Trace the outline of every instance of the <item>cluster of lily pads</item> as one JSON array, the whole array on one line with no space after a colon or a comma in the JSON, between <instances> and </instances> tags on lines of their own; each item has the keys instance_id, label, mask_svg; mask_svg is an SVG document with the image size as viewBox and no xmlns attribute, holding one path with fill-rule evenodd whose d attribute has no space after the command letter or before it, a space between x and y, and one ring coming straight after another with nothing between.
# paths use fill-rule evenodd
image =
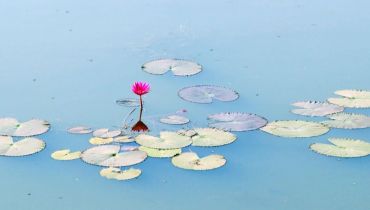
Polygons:
<instances>
[{"instance_id":1,"label":"cluster of lily pads","mask_svg":"<svg viewBox=\"0 0 370 210\"><path fill-rule=\"evenodd\" d=\"M201 157L194 152L182 151L188 147L217 147L233 143L238 137L230 132L240 132L256 130L260 130L276 136L288 138L304 138L318 136L325 134L332 128L351 129L370 128L370 117L365 115L344 112L346 108L370 108L370 91L354 90L342 90L334 93L342 97L336 98L329 98L327 102L309 101L297 102L293 104L296 108L291 112L300 115L314 117L326 117L326 120L319 122L300 120L284 120L269 122L264 118L255 114L242 112L225 112L208 115L208 127L195 127L189 126L185 129L163 131L156 136L146 132L132 132L129 125L125 123L121 129L111 130L107 128L93 129L83 126L79 126L68 129L69 134L91 134L89 141L93 146L83 151L73 151L66 149L53 152L50 157L57 160L71 160L80 159L86 163L102 167L100 175L109 179L124 180L136 178L141 175L142 170L131 167L142 162L148 158L171 158L172 164L176 167L189 170L210 170L222 167L226 162L225 156L218 154L211 154ZM48 122L41 120L32 120L21 123L12 118L2 118L0 122L0 155L7 156L22 156L36 153L45 148L45 142L34 137L48 131L50 127ZM211 85L197 85L180 89L177 95L182 99L194 103L209 104L215 101L230 102L239 99L239 93L229 88ZM340 138L329 138L330 144L317 143L310 145L310 149L320 154L338 157L362 157L370 154L370 143L360 140ZM162 59L148 62L141 67L144 71L153 74L160 75L170 71L177 76L190 76L202 72L202 66L194 62L176 59ZM163 116L159 119L160 123L171 125L186 125L192 121L180 113ZM117 104L134 108L130 113L135 111L135 107L142 106L142 102L135 99L128 98L117 100ZM13 138L24 138L14 142Z\"/></svg>"}]
</instances>

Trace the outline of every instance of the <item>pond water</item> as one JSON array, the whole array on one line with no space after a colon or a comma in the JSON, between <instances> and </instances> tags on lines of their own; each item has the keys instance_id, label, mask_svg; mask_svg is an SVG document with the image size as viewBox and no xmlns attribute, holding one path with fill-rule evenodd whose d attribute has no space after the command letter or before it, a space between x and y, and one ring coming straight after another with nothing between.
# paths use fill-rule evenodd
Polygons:
<instances>
[{"instance_id":1,"label":"pond water","mask_svg":"<svg viewBox=\"0 0 370 210\"><path fill-rule=\"evenodd\" d=\"M145 104L144 117L162 115L186 109L195 126L207 126L207 115L225 111L241 111L259 114L270 120L301 119L319 121L324 118L309 118L292 114L290 103L301 100L323 100L333 96L333 92L340 89L370 89L370 41L370 3L366 1L264 0L180 1L176 0L138 1L85 1L0 0L0 87L1 91L0 116L27 120L33 118L47 119L53 128L41 137L47 144L46 149L35 155L19 158L0 157L1 201L2 210L78 209L101 210L109 209L170 210L202 209L265 210L279 209L290 210L363 210L370 209L370 157L347 159L328 157L309 151L309 145L316 142L327 142L327 137L346 137L370 140L370 129L348 130L333 129L323 136L303 139L287 139L273 136L261 131L237 132L238 140L232 144L212 149L196 148L191 150L204 154L216 153L224 155L228 162L224 168L202 172L188 171L173 167L169 159L149 159L137 166L144 172L138 179L122 182L105 179L99 175L99 167L85 164L79 160L71 161L56 161L50 158L52 151L67 148L80 151L89 147L88 136L67 134L66 129L80 124L95 127L119 127L130 109L115 104L116 99L134 96L129 86L137 80L151 83L152 91L144 96ZM181 88L200 84L213 84L232 88L240 92L240 98L234 102L206 104L195 104L180 99L176 93ZM169 73L161 76L147 74L140 69L141 65L149 60L168 57L194 60L203 65L202 73L189 77L175 77ZM370 114L368 109L347 109L346 111Z\"/></svg>"}]
</instances>

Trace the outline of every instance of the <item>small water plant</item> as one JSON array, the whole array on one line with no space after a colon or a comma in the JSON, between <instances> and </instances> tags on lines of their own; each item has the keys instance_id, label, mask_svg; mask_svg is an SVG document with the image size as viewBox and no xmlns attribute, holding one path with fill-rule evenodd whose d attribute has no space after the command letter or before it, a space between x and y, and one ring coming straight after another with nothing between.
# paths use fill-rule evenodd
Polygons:
<instances>
[{"instance_id":1,"label":"small water plant","mask_svg":"<svg viewBox=\"0 0 370 210\"><path fill-rule=\"evenodd\" d=\"M149 130L149 129L142 121L143 103L143 101L142 96L150 92L150 86L148 83L144 82L135 82L132 86L132 90L135 94L139 96L140 100L140 110L139 119L137 123L133 126L131 130L137 132L144 132Z\"/></svg>"}]
</instances>

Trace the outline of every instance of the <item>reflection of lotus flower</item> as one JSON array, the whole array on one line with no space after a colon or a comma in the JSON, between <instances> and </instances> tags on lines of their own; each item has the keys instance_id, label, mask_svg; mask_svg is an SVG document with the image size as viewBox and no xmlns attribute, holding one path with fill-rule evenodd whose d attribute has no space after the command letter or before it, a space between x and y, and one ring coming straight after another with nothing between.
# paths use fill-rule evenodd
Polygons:
<instances>
[{"instance_id":1,"label":"reflection of lotus flower","mask_svg":"<svg viewBox=\"0 0 370 210\"><path fill-rule=\"evenodd\" d=\"M132 127L132 131L140 132L149 130L147 126L141 121L142 116L143 106L142 96L150 91L150 86L148 83L142 82L135 82L132 86L132 91L136 94L140 96L140 112L139 121Z\"/></svg>"},{"instance_id":2,"label":"reflection of lotus flower","mask_svg":"<svg viewBox=\"0 0 370 210\"><path fill-rule=\"evenodd\" d=\"M135 82L132 86L132 91L136 94L140 96L141 96L149 92L150 91L150 87L148 83L142 82Z\"/></svg>"}]
</instances>

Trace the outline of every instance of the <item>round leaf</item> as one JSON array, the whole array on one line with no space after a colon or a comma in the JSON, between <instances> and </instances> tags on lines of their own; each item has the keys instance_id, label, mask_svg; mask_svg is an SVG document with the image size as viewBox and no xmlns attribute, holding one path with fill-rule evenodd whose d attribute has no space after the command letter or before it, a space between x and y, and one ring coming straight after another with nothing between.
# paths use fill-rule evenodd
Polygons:
<instances>
[{"instance_id":1,"label":"round leaf","mask_svg":"<svg viewBox=\"0 0 370 210\"><path fill-rule=\"evenodd\" d=\"M147 153L149 157L162 158L172 157L176 155L181 154L181 149L156 149L143 146L140 146L139 149L141 151L143 151Z\"/></svg>"},{"instance_id":2,"label":"round leaf","mask_svg":"<svg viewBox=\"0 0 370 210\"><path fill-rule=\"evenodd\" d=\"M193 130L196 132L196 135L192 136L193 146L206 146L204 147L213 146L220 146L232 143L233 142L237 139L235 135L231 133L224 131L216 129L208 128L198 128Z\"/></svg>"},{"instance_id":3,"label":"round leaf","mask_svg":"<svg viewBox=\"0 0 370 210\"><path fill-rule=\"evenodd\" d=\"M178 125L186 124L190 122L191 121L187 118L179 115L170 115L165 117L164 117L160 119L160 122L165 124Z\"/></svg>"},{"instance_id":4,"label":"round leaf","mask_svg":"<svg viewBox=\"0 0 370 210\"><path fill-rule=\"evenodd\" d=\"M127 170L122 171L118 168L108 167L110 168L105 168L100 171L100 175L108 179L113 179L121 181L124 180L128 180L136 178L141 175L141 170L137 169L131 168Z\"/></svg>"},{"instance_id":5,"label":"round leaf","mask_svg":"<svg viewBox=\"0 0 370 210\"><path fill-rule=\"evenodd\" d=\"M348 113L338 113L328 116L328 118L332 120L330 120L322 122L324 124L330 127L336 128L351 129L366 128L370 127L370 117L365 115Z\"/></svg>"},{"instance_id":6,"label":"round leaf","mask_svg":"<svg viewBox=\"0 0 370 210\"><path fill-rule=\"evenodd\" d=\"M324 102L312 101L304 101L300 102L297 102L291 105L302 108L300 109L296 109L292 110L292 112L299 115L310 116L325 116L331 114L338 113L344 111L343 107L337 105Z\"/></svg>"},{"instance_id":7,"label":"round leaf","mask_svg":"<svg viewBox=\"0 0 370 210\"><path fill-rule=\"evenodd\" d=\"M5 156L24 156L33 154L39 152L45 148L45 142L39 139L35 138L30 138L32 137L22 139L22 140L15 142L14 142L12 137L4 136L0 136L0 155Z\"/></svg>"},{"instance_id":8,"label":"round leaf","mask_svg":"<svg viewBox=\"0 0 370 210\"><path fill-rule=\"evenodd\" d=\"M326 126L320 123L303 121L273 121L275 122L268 123L265 127L261 128L261 130L271 134L274 135L282 137L290 138L299 137L310 137L322 135L328 132L329 128Z\"/></svg>"},{"instance_id":9,"label":"round leaf","mask_svg":"<svg viewBox=\"0 0 370 210\"><path fill-rule=\"evenodd\" d=\"M190 102L199 103L212 103L214 99L215 100L226 102L231 101L238 99L239 95L236 91L223 87L207 85L199 85L197 86L188 87L181 89L178 93L178 95L183 99Z\"/></svg>"},{"instance_id":10,"label":"round leaf","mask_svg":"<svg viewBox=\"0 0 370 210\"><path fill-rule=\"evenodd\" d=\"M175 76L187 76L194 75L202 71L202 67L198 64L194 62L190 61L175 59L159 59L161 60L156 60L145 63L142 67L143 70L151 74L161 75L171 70Z\"/></svg>"},{"instance_id":11,"label":"round leaf","mask_svg":"<svg viewBox=\"0 0 370 210\"><path fill-rule=\"evenodd\" d=\"M179 155L172 158L172 164L177 167L190 170L210 170L215 169L221 167L225 165L226 161L223 156L219 155L211 155L201 158L199 158L197 154L192 152L186 152L188 153L183 153Z\"/></svg>"},{"instance_id":12,"label":"round leaf","mask_svg":"<svg viewBox=\"0 0 370 210\"><path fill-rule=\"evenodd\" d=\"M81 152L80 151L72 152L68 149L64 149L66 150L61 150L53 152L51 155L52 158L56 160L72 160L79 159L81 154Z\"/></svg>"},{"instance_id":13,"label":"round leaf","mask_svg":"<svg viewBox=\"0 0 370 210\"><path fill-rule=\"evenodd\" d=\"M192 142L190 137L179 134L175 132L160 132L160 137L156 137L145 134L142 134L138 135L135 139L137 143L143 146L151 148L160 149L175 149L185 147L191 144Z\"/></svg>"},{"instance_id":14,"label":"round leaf","mask_svg":"<svg viewBox=\"0 0 370 210\"><path fill-rule=\"evenodd\" d=\"M226 113L221 113L215 114L208 116L208 119L212 121L209 125L211 127L229 131L247 131L259 129L267 124L267 120L257 115L248 113L232 112L224 112Z\"/></svg>"}]
</instances>

